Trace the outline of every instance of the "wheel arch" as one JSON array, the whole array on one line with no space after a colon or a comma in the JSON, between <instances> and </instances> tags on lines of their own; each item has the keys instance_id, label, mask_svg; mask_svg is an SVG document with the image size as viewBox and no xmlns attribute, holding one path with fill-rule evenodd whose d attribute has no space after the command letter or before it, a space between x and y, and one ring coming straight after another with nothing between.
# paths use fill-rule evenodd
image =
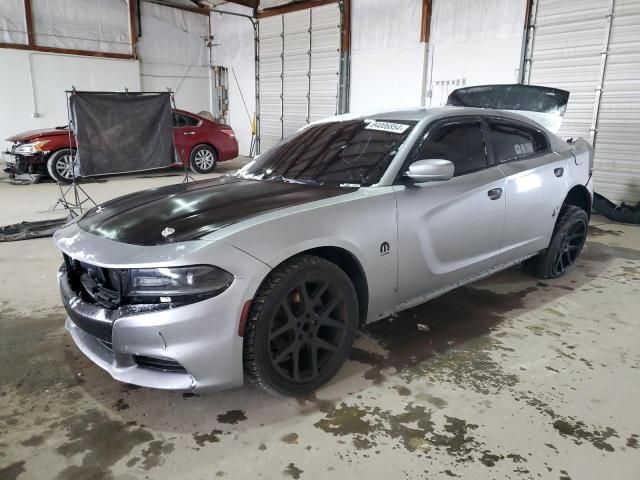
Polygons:
<instances>
[{"instance_id":1,"label":"wheel arch","mask_svg":"<svg viewBox=\"0 0 640 480\"><path fill-rule=\"evenodd\" d=\"M219 157L220 157L219 151L214 145L209 142L201 142L193 146L189 152L188 157L189 155L189 163L191 160L191 156L194 150L199 147L202 146L207 146L213 149L215 153L217 158L216 161L219 161Z\"/></svg>"},{"instance_id":2,"label":"wheel arch","mask_svg":"<svg viewBox=\"0 0 640 480\"><path fill-rule=\"evenodd\" d=\"M592 200L591 195L589 191L585 186L581 185L576 185L569 190L569 191L563 202L563 205L573 205L582 208L587 214L590 219L591 214Z\"/></svg>"},{"instance_id":3,"label":"wheel arch","mask_svg":"<svg viewBox=\"0 0 640 480\"><path fill-rule=\"evenodd\" d=\"M257 295L271 272L284 263L296 257L303 255L313 255L324 259L334 264L344 271L349 278L354 287L358 301L359 313L359 324L364 325L367 319L369 302L369 290L367 276L360 260L351 252L345 248L333 245L325 245L323 246L315 246L300 250L278 261L260 281L253 295Z\"/></svg>"}]
</instances>

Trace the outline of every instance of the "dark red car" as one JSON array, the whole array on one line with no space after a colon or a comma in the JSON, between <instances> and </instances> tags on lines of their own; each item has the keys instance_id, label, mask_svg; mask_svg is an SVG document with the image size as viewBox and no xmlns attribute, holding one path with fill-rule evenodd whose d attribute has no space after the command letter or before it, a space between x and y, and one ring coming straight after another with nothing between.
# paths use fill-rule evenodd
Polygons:
<instances>
[{"instance_id":1,"label":"dark red car","mask_svg":"<svg viewBox=\"0 0 640 480\"><path fill-rule=\"evenodd\" d=\"M238 145L233 131L230 126L218 123L205 117L181 110L175 110L173 114L173 139L179 161L173 166L187 166L197 173L213 172L217 163L235 158L238 154ZM70 183L72 179L72 153L76 146L73 134L71 136L71 148L69 148L69 132L67 126L50 129L34 130L21 133L6 139L14 144L9 151L5 152L7 167L5 171L11 175L28 173L33 174L47 174L60 183Z\"/></svg>"}]
</instances>

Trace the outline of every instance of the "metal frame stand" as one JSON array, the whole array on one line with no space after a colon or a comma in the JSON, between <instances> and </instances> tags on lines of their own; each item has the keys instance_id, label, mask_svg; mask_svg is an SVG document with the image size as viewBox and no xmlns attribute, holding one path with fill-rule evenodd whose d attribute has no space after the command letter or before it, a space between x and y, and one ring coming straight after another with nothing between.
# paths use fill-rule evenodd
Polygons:
<instances>
[{"instance_id":1,"label":"metal frame stand","mask_svg":"<svg viewBox=\"0 0 640 480\"><path fill-rule=\"evenodd\" d=\"M60 183L57 183L60 192L60 196L54 204L49 210L53 211L59 208L68 210L70 218L74 218L84 213L87 208L85 204L90 203L89 207L98 205L90 196L78 183L78 179L76 176L76 168L77 150L74 152L72 144L72 137L71 135L73 122L70 110L70 95L74 95L76 91L75 87L72 87L72 91L65 91L66 96L68 120L68 136L69 150L71 151L72 165L72 183L65 190ZM70 200L68 196L72 197Z\"/></svg>"}]
</instances>

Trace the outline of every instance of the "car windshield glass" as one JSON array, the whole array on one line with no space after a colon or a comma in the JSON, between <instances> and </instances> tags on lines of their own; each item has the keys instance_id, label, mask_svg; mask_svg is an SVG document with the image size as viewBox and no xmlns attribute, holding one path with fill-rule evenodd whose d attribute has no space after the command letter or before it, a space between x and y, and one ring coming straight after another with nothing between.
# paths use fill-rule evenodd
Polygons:
<instances>
[{"instance_id":1,"label":"car windshield glass","mask_svg":"<svg viewBox=\"0 0 640 480\"><path fill-rule=\"evenodd\" d=\"M415 125L416 121L370 120L356 120L327 122L309 126L261 155L237 173L239 177L254 179L351 186L355 185L368 186L378 182L388 167L400 146L405 140Z\"/></svg>"}]
</instances>

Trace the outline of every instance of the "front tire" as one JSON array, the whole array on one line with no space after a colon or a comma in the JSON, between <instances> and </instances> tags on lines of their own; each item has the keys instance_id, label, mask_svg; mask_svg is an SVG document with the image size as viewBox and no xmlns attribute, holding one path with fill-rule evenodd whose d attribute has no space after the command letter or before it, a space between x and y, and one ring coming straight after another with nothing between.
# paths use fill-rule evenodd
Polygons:
<instances>
[{"instance_id":1,"label":"front tire","mask_svg":"<svg viewBox=\"0 0 640 480\"><path fill-rule=\"evenodd\" d=\"M529 266L533 274L539 278L548 279L557 278L567 273L574 267L575 263L581 252L586 240L588 223L588 215L582 208L568 204L562 209L549 246L545 251L528 261Z\"/></svg>"},{"instance_id":2,"label":"front tire","mask_svg":"<svg viewBox=\"0 0 640 480\"><path fill-rule=\"evenodd\" d=\"M347 274L333 263L313 255L301 255L286 262L271 272L259 290L252 304L244 335L244 368L249 380L266 390L286 395L299 396L311 392L331 379L347 359L354 339L358 320L358 303L355 290Z\"/></svg>"},{"instance_id":3,"label":"front tire","mask_svg":"<svg viewBox=\"0 0 640 480\"><path fill-rule=\"evenodd\" d=\"M62 149L50 155L47 161L47 170L50 177L59 183L67 184L71 184L73 180L73 174L75 151L68 149Z\"/></svg>"},{"instance_id":4,"label":"front tire","mask_svg":"<svg viewBox=\"0 0 640 480\"><path fill-rule=\"evenodd\" d=\"M201 144L193 148L190 155L190 166L191 170L197 173L204 174L213 172L217 163L217 155L214 149L208 145Z\"/></svg>"}]
</instances>

